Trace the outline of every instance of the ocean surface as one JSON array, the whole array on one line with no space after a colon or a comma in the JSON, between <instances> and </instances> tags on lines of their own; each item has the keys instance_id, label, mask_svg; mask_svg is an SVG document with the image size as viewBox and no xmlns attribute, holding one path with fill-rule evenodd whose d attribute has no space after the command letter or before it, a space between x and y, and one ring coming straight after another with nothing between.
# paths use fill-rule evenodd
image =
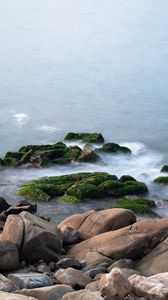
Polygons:
<instances>
[{"instance_id":1,"label":"ocean surface","mask_svg":"<svg viewBox=\"0 0 168 300\"><path fill-rule=\"evenodd\" d=\"M167 13L168 9L168 1L146 0L77 0L31 0L27 1L19 0L6 0L0 2L0 157L8 151L14 151L24 144L33 144L52 143L63 139L66 132L71 131L102 132L107 141L111 141L129 145L134 154L131 159L127 160L123 157L106 157L106 167L98 166L74 166L78 170L88 169L105 170L118 175L129 174L146 182L150 188L151 195L157 199L160 206L163 214L168 214L167 205L163 200L168 199L168 190L157 191L150 185L153 178L160 174L160 167L168 161L168 23ZM54 168L46 170L23 171L9 170L0 173L0 178L14 182L10 185L1 185L0 192L13 202L14 193L9 194L9 190L13 192L20 180L48 174L61 174L74 171L74 167Z\"/></svg>"}]
</instances>

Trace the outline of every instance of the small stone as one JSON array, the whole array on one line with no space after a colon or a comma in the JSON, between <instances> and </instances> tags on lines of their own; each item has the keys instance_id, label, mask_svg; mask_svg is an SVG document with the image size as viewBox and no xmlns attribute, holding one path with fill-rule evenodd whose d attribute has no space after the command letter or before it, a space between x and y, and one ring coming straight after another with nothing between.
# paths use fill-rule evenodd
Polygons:
<instances>
[{"instance_id":1,"label":"small stone","mask_svg":"<svg viewBox=\"0 0 168 300\"><path fill-rule=\"evenodd\" d=\"M44 273L48 275L51 275L51 272L49 266L48 267L46 263L42 263L38 265L40 266L37 267L37 272L42 273Z\"/></svg>"},{"instance_id":2,"label":"small stone","mask_svg":"<svg viewBox=\"0 0 168 300\"><path fill-rule=\"evenodd\" d=\"M84 273L86 274L86 275L92 278L94 278L96 275L106 273L106 268L102 267L99 267L91 269Z\"/></svg>"},{"instance_id":3,"label":"small stone","mask_svg":"<svg viewBox=\"0 0 168 300\"><path fill-rule=\"evenodd\" d=\"M78 269L82 268L81 267L81 265L79 261L75 259L71 258L66 257L68 258L63 258L56 263L56 267L59 269L60 268L66 269L66 268L70 267Z\"/></svg>"},{"instance_id":4,"label":"small stone","mask_svg":"<svg viewBox=\"0 0 168 300\"><path fill-rule=\"evenodd\" d=\"M56 263L54 262L49 262L48 266L53 273L56 269Z\"/></svg>"}]
</instances>

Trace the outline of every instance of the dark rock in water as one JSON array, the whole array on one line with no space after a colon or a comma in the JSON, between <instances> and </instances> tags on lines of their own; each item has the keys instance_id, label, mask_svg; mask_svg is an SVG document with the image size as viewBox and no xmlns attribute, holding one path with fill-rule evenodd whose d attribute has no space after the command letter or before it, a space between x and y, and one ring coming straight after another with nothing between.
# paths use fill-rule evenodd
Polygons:
<instances>
[{"instance_id":1,"label":"dark rock in water","mask_svg":"<svg viewBox=\"0 0 168 300\"><path fill-rule=\"evenodd\" d=\"M104 144L101 148L96 149L99 151L101 151L107 153L120 153L131 154L131 150L129 148L118 145L120 144L112 143L108 143Z\"/></svg>"},{"instance_id":2,"label":"dark rock in water","mask_svg":"<svg viewBox=\"0 0 168 300\"><path fill-rule=\"evenodd\" d=\"M123 183L130 181L133 182L131 181L135 181L136 183L136 179L133 177L129 175L122 175L124 176L120 176L122 177L118 180Z\"/></svg>"},{"instance_id":3,"label":"dark rock in water","mask_svg":"<svg viewBox=\"0 0 168 300\"><path fill-rule=\"evenodd\" d=\"M57 263L56 265L58 269L61 268L65 269L71 267L76 269L80 269L81 267L81 265L79 261L75 259L67 257L60 259Z\"/></svg>"},{"instance_id":4,"label":"dark rock in water","mask_svg":"<svg viewBox=\"0 0 168 300\"><path fill-rule=\"evenodd\" d=\"M0 271L7 271L14 270L18 267L19 261L19 254L17 248L12 242L3 240L0 240Z\"/></svg>"},{"instance_id":5,"label":"dark rock in water","mask_svg":"<svg viewBox=\"0 0 168 300\"><path fill-rule=\"evenodd\" d=\"M78 140L79 140L86 143L102 143L104 142L104 138L101 133L75 133L71 132L69 133L65 136L65 140L69 141Z\"/></svg>"},{"instance_id":6,"label":"dark rock in water","mask_svg":"<svg viewBox=\"0 0 168 300\"><path fill-rule=\"evenodd\" d=\"M10 206L4 198L0 196L0 213L4 211L5 211L10 208Z\"/></svg>"},{"instance_id":7,"label":"dark rock in water","mask_svg":"<svg viewBox=\"0 0 168 300\"><path fill-rule=\"evenodd\" d=\"M94 150L90 149L83 149L82 153L80 155L77 159L78 162L86 162L91 163L96 162L101 160L99 156L96 154Z\"/></svg>"},{"instance_id":8,"label":"dark rock in water","mask_svg":"<svg viewBox=\"0 0 168 300\"><path fill-rule=\"evenodd\" d=\"M168 185L168 176L160 176L154 179L154 183L166 185Z\"/></svg>"},{"instance_id":9,"label":"dark rock in water","mask_svg":"<svg viewBox=\"0 0 168 300\"><path fill-rule=\"evenodd\" d=\"M164 165L161 170L161 172L168 172L168 165Z\"/></svg>"},{"instance_id":10,"label":"dark rock in water","mask_svg":"<svg viewBox=\"0 0 168 300\"><path fill-rule=\"evenodd\" d=\"M37 211L37 204L35 203L33 204L29 202L26 200L22 200L18 201L16 206L19 207L28 206L29 207L29 211L27 212L34 213Z\"/></svg>"}]
</instances>

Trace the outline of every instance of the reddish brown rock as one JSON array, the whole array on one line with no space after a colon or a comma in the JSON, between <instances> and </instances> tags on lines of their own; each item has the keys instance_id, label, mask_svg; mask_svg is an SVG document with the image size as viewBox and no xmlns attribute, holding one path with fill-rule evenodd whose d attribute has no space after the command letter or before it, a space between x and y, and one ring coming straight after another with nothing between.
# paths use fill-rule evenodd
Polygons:
<instances>
[{"instance_id":1,"label":"reddish brown rock","mask_svg":"<svg viewBox=\"0 0 168 300\"><path fill-rule=\"evenodd\" d=\"M20 250L23 239L24 229L24 223L21 217L17 215L9 215L7 219L1 236L1 240L8 240L15 244L17 246L18 250Z\"/></svg>"},{"instance_id":2,"label":"reddish brown rock","mask_svg":"<svg viewBox=\"0 0 168 300\"><path fill-rule=\"evenodd\" d=\"M144 256L148 251L156 246L168 236L168 218L164 218L160 219L150 219L142 220L130 226L120 229L100 234L94 237L80 243L74 246L68 251L67 255L74 257L79 260L86 259L88 263L89 267L93 266L92 262L94 257L98 254L99 261L105 257L111 258L117 260L124 258L130 258L134 260ZM96 265L96 259L94 259L94 265Z\"/></svg>"}]
</instances>

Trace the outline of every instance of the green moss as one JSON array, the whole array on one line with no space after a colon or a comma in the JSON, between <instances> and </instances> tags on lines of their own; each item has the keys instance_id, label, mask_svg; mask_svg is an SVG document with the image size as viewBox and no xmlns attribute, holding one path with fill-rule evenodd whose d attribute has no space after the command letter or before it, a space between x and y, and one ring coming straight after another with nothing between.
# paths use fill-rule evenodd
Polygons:
<instances>
[{"instance_id":1,"label":"green moss","mask_svg":"<svg viewBox=\"0 0 168 300\"><path fill-rule=\"evenodd\" d=\"M65 143L59 142L55 144L41 145L30 145L24 146L19 149L19 152L27 152L31 150L34 152L39 152L49 150L64 150L68 147L64 144Z\"/></svg>"},{"instance_id":2,"label":"green moss","mask_svg":"<svg viewBox=\"0 0 168 300\"><path fill-rule=\"evenodd\" d=\"M94 173L90 175L88 175L84 180L83 178L83 183L88 183L96 185L99 185L108 180L112 180L115 181L113 180L117 181L118 180L117 176L108 174L109 173L102 173L96 172L98 173Z\"/></svg>"},{"instance_id":3,"label":"green moss","mask_svg":"<svg viewBox=\"0 0 168 300\"><path fill-rule=\"evenodd\" d=\"M63 200L65 202L74 202L75 203L80 202L80 199L76 198L78 197L67 195L65 195L59 198L59 199Z\"/></svg>"},{"instance_id":4,"label":"green moss","mask_svg":"<svg viewBox=\"0 0 168 300\"><path fill-rule=\"evenodd\" d=\"M151 207L154 207L154 202L148 199L144 198L139 198L133 199L121 198L123 199L118 199L113 202L112 207L119 208L123 208L132 210L134 213L142 215L149 215L154 217L158 217L158 215L153 211L152 211Z\"/></svg>"},{"instance_id":5,"label":"green moss","mask_svg":"<svg viewBox=\"0 0 168 300\"><path fill-rule=\"evenodd\" d=\"M71 132L69 133L65 136L65 140L70 141L77 140L81 140L82 142L89 143L102 143L104 142L104 138L101 133L75 133Z\"/></svg>"},{"instance_id":6,"label":"green moss","mask_svg":"<svg viewBox=\"0 0 168 300\"><path fill-rule=\"evenodd\" d=\"M154 183L163 184L167 185L168 183L168 176L159 176L161 177L156 177L158 178L154 179Z\"/></svg>"},{"instance_id":7,"label":"green moss","mask_svg":"<svg viewBox=\"0 0 168 300\"><path fill-rule=\"evenodd\" d=\"M23 156L25 153L26 152L7 152L5 156L5 159L9 158L13 158L17 160L20 160Z\"/></svg>"},{"instance_id":8,"label":"green moss","mask_svg":"<svg viewBox=\"0 0 168 300\"><path fill-rule=\"evenodd\" d=\"M67 195L74 196L82 201L82 200L87 199L97 199L101 198L106 195L105 194L103 190L103 189L92 184L85 184L79 183L74 185L67 190Z\"/></svg>"},{"instance_id":9,"label":"green moss","mask_svg":"<svg viewBox=\"0 0 168 300\"><path fill-rule=\"evenodd\" d=\"M123 175L119 180L119 181L124 183L128 181L135 181L136 183L136 179L133 177L129 175Z\"/></svg>"},{"instance_id":10,"label":"green moss","mask_svg":"<svg viewBox=\"0 0 168 300\"><path fill-rule=\"evenodd\" d=\"M121 193L123 186L124 185L120 182L115 180L108 180L104 182L99 186L105 191L105 193L112 196L116 196L118 197L122 195L122 191Z\"/></svg>"},{"instance_id":11,"label":"green moss","mask_svg":"<svg viewBox=\"0 0 168 300\"><path fill-rule=\"evenodd\" d=\"M100 148L96 150L101 151L108 153L125 153L130 154L131 152L131 150L129 148L120 146L119 144L113 143L107 143L105 144Z\"/></svg>"},{"instance_id":12,"label":"green moss","mask_svg":"<svg viewBox=\"0 0 168 300\"><path fill-rule=\"evenodd\" d=\"M123 195L142 195L147 193L148 191L147 187L144 183L135 181L126 181L123 186L122 191Z\"/></svg>"},{"instance_id":13,"label":"green moss","mask_svg":"<svg viewBox=\"0 0 168 300\"><path fill-rule=\"evenodd\" d=\"M164 165L161 170L161 172L168 172L168 165Z\"/></svg>"},{"instance_id":14,"label":"green moss","mask_svg":"<svg viewBox=\"0 0 168 300\"><path fill-rule=\"evenodd\" d=\"M10 157L6 158L4 160L4 166L15 167L17 166L19 161L17 159Z\"/></svg>"},{"instance_id":15,"label":"green moss","mask_svg":"<svg viewBox=\"0 0 168 300\"><path fill-rule=\"evenodd\" d=\"M23 196L30 201L36 201L45 202L50 200L50 199L49 195L40 189L37 188L31 185L27 186L25 186L21 188L17 191L17 195L18 194Z\"/></svg>"}]
</instances>

